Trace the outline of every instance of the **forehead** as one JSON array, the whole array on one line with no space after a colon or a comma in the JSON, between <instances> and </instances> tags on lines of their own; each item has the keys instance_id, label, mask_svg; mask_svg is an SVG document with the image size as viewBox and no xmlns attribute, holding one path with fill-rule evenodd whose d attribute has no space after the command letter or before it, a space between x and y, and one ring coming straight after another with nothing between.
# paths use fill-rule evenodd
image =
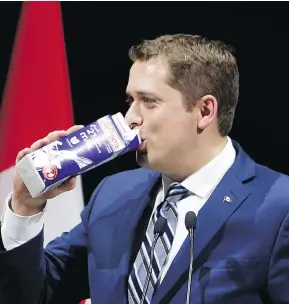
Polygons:
<instances>
[{"instance_id":1,"label":"forehead","mask_svg":"<svg viewBox=\"0 0 289 304\"><path fill-rule=\"evenodd\" d=\"M155 90L160 90L168 86L166 81L168 74L168 70L165 64L161 60L153 59L155 60L143 61L135 61L130 70L128 83L127 88L127 92L131 94L138 92L145 92Z\"/></svg>"}]
</instances>

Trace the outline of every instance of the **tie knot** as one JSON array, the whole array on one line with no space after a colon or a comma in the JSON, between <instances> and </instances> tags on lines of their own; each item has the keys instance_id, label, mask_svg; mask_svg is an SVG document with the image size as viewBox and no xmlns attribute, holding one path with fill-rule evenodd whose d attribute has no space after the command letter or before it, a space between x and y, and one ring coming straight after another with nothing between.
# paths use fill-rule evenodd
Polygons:
<instances>
[{"instance_id":1,"label":"tie knot","mask_svg":"<svg viewBox=\"0 0 289 304\"><path fill-rule=\"evenodd\" d=\"M165 199L165 200L169 200L174 197L179 196L183 196L188 193L188 189L187 189L180 184L176 182L171 184L166 194Z\"/></svg>"}]
</instances>

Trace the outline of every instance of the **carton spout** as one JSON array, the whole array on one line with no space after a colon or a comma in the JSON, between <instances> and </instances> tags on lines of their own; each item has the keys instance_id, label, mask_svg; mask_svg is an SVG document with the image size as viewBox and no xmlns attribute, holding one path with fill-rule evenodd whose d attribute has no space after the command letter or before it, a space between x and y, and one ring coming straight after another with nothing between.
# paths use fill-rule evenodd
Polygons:
<instances>
[{"instance_id":1,"label":"carton spout","mask_svg":"<svg viewBox=\"0 0 289 304\"><path fill-rule=\"evenodd\" d=\"M129 141L129 142L136 138L137 138L137 139L140 145L141 141L140 133L139 129L131 129L133 130L129 130L131 131L123 136L125 140Z\"/></svg>"},{"instance_id":2,"label":"carton spout","mask_svg":"<svg viewBox=\"0 0 289 304\"><path fill-rule=\"evenodd\" d=\"M118 114L112 115L112 118L122 136L124 140L127 144L134 140L135 140L136 137L140 145L141 142L140 133L138 128L132 129L131 129L121 113L116 113Z\"/></svg>"},{"instance_id":3,"label":"carton spout","mask_svg":"<svg viewBox=\"0 0 289 304\"><path fill-rule=\"evenodd\" d=\"M140 130L138 129L135 129L131 130L134 135L134 137L137 137L140 145L141 143Z\"/></svg>"}]
</instances>

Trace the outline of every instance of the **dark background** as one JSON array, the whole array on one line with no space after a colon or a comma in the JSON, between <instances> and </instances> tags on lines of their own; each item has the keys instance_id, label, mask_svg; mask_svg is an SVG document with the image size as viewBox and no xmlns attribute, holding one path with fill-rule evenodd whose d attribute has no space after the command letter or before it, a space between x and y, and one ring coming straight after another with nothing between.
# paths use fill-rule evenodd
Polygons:
<instances>
[{"instance_id":1,"label":"dark background","mask_svg":"<svg viewBox=\"0 0 289 304\"><path fill-rule=\"evenodd\" d=\"M203 35L213 39L220 39L234 46L240 70L240 100L233 129L230 136L239 142L255 161L287 174L289 173L289 142L288 138L289 122L289 99L288 95L289 79L289 34L288 15L288 3L248 2L158 2L118 2L62 2L63 20L76 124L87 124L106 114L126 111L125 98L125 91L130 63L127 54L128 48L144 39L151 38L161 34L182 32ZM21 6L21 2L0 2L0 92L2 97L16 28ZM103 177L127 169L136 168L134 153L130 153L84 174L83 179L85 199L88 200L94 188Z\"/></svg>"}]
</instances>

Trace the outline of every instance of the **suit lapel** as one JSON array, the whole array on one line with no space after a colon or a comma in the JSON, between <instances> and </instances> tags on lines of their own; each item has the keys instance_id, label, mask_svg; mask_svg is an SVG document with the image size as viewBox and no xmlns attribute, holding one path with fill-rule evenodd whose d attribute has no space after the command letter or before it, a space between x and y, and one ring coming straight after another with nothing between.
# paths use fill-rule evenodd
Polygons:
<instances>
[{"instance_id":1,"label":"suit lapel","mask_svg":"<svg viewBox=\"0 0 289 304\"><path fill-rule=\"evenodd\" d=\"M112 303L123 302L126 297L126 288L127 276L130 267L131 253L131 249L134 243L134 237L135 229L141 218L144 210L151 200L154 193L156 183L160 175L154 172L140 172L144 175L139 175L139 180L134 180L130 184L128 179L125 184L117 183L111 183L110 187L114 186L113 191L105 191L99 192L98 198L99 206L93 211L95 212L91 217L94 219L90 222L89 233L89 244L90 252L89 257L91 265L94 265L93 272L93 279L94 285L91 287L92 293L97 300L101 294L100 302L107 298ZM133 188L128 191L125 187Z\"/></svg>"},{"instance_id":2,"label":"suit lapel","mask_svg":"<svg viewBox=\"0 0 289 304\"><path fill-rule=\"evenodd\" d=\"M194 273L204 262L209 256L211 251L215 248L222 239L222 229L227 221L232 215L248 197L251 193L250 184L244 185L243 181L253 176L255 171L252 167L252 161L245 155L247 159L244 164L244 152L241 152L231 169L229 169L217 187L199 213L197 219L197 227L195 231L194 244ZM170 297L175 294L180 287L187 281L189 262L189 238L187 237L165 276L156 293L152 303L169 303ZM238 170L243 165L242 172ZM252 170L247 170L249 165Z\"/></svg>"}]
</instances>

